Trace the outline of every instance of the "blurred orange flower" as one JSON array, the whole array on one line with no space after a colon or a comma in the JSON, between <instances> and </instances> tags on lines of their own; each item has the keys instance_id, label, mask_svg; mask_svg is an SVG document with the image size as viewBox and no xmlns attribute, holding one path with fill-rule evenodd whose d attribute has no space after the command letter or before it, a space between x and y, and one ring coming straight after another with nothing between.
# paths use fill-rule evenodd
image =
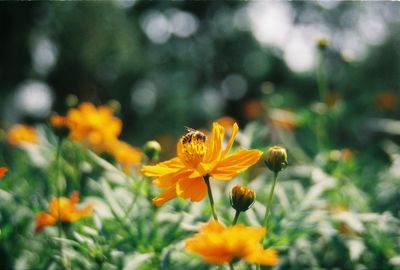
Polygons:
<instances>
[{"instance_id":1,"label":"blurred orange flower","mask_svg":"<svg viewBox=\"0 0 400 270\"><path fill-rule=\"evenodd\" d=\"M39 140L38 134L36 130L32 127L27 125L18 124L14 126L8 131L7 135L7 139L10 144L16 146L25 143L37 144Z\"/></svg>"},{"instance_id":2,"label":"blurred orange flower","mask_svg":"<svg viewBox=\"0 0 400 270\"><path fill-rule=\"evenodd\" d=\"M127 169L128 169L133 166L140 163L141 159L142 153L140 149L132 146L125 142L117 140L112 148L112 153L117 161Z\"/></svg>"},{"instance_id":3,"label":"blurred orange flower","mask_svg":"<svg viewBox=\"0 0 400 270\"><path fill-rule=\"evenodd\" d=\"M257 227L247 227L241 224L227 227L215 221L211 221L200 229L200 233L198 233L186 240L186 249L201 256L206 262L213 264L220 264L233 262L239 259L242 259L250 263L271 266L278 264L278 256L276 251L271 248L265 250L260 242L263 238L266 232L265 228Z\"/></svg>"},{"instance_id":4,"label":"blurred orange flower","mask_svg":"<svg viewBox=\"0 0 400 270\"><path fill-rule=\"evenodd\" d=\"M55 114L50 117L50 124L55 128L67 127L68 125L68 118Z\"/></svg>"},{"instance_id":5,"label":"blurred orange flower","mask_svg":"<svg viewBox=\"0 0 400 270\"><path fill-rule=\"evenodd\" d=\"M115 117L110 107L106 106L102 106L96 107L90 103L86 102L81 104L78 108L74 108L68 111L66 121L70 130L70 139L81 142L88 145L97 152L107 151L109 145L113 143L121 133L122 125L121 120Z\"/></svg>"},{"instance_id":6,"label":"blurred orange flower","mask_svg":"<svg viewBox=\"0 0 400 270\"><path fill-rule=\"evenodd\" d=\"M288 110L278 109L274 108L269 110L269 121L275 126L279 128L291 131L297 128L298 126L295 115L294 113Z\"/></svg>"},{"instance_id":7,"label":"blurred orange flower","mask_svg":"<svg viewBox=\"0 0 400 270\"><path fill-rule=\"evenodd\" d=\"M400 104L400 97L393 91L381 91L376 97L376 104L378 108L385 110L392 110L392 111L397 109L399 104Z\"/></svg>"},{"instance_id":8,"label":"blurred orange flower","mask_svg":"<svg viewBox=\"0 0 400 270\"><path fill-rule=\"evenodd\" d=\"M152 182L165 191L157 197L153 199L153 203L158 206L162 205L166 202L178 196L185 199L191 199L191 201L200 201L207 195L207 186L203 177L208 175L219 180L230 180L258 161L262 154L260 150L239 150L232 154L228 154L234 142L235 137L238 131L238 127L236 123L233 125L232 134L225 148L221 149L225 132L224 128L219 124L214 122L210 140L200 131L189 129L187 134L181 137L177 145L177 157L171 159L153 166L144 166L141 171L144 175L158 177Z\"/></svg>"},{"instance_id":9,"label":"blurred orange flower","mask_svg":"<svg viewBox=\"0 0 400 270\"><path fill-rule=\"evenodd\" d=\"M7 168L3 167L1 167L0 170L0 178L4 177L8 170Z\"/></svg>"},{"instance_id":10,"label":"blurred orange flower","mask_svg":"<svg viewBox=\"0 0 400 270\"><path fill-rule=\"evenodd\" d=\"M264 112L263 104L262 104L261 100L257 99L253 99L246 101L243 106L242 109L244 115L247 120L252 120L256 119L261 116Z\"/></svg>"},{"instance_id":11,"label":"blurred orange flower","mask_svg":"<svg viewBox=\"0 0 400 270\"><path fill-rule=\"evenodd\" d=\"M236 122L237 121L233 118L229 116L223 116L215 120L215 122L219 123L223 128L227 130L227 129L231 129L232 127Z\"/></svg>"},{"instance_id":12,"label":"blurred orange flower","mask_svg":"<svg viewBox=\"0 0 400 270\"><path fill-rule=\"evenodd\" d=\"M81 209L76 208L76 204L78 203L79 199L79 192L76 191L71 194L70 198L63 197L57 198L54 197L50 202L49 207L49 212L41 212L36 215L36 224L35 231L39 232L46 227L55 225L57 221L66 222L74 222L86 216L90 215L94 207L90 204L85 207Z\"/></svg>"}]
</instances>

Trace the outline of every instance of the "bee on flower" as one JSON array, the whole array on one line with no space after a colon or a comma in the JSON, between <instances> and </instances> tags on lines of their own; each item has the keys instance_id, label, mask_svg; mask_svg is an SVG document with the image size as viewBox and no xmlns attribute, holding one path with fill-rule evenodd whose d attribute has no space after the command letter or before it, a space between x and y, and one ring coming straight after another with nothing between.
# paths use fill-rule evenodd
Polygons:
<instances>
[{"instance_id":1,"label":"bee on flower","mask_svg":"<svg viewBox=\"0 0 400 270\"><path fill-rule=\"evenodd\" d=\"M16 146L21 146L25 144L37 144L39 141L39 136L36 130L32 127L27 125L17 124L10 129L9 130L7 134L7 140L9 144Z\"/></svg>"},{"instance_id":2,"label":"bee on flower","mask_svg":"<svg viewBox=\"0 0 400 270\"><path fill-rule=\"evenodd\" d=\"M54 198L50 201L49 206L49 212L41 212L36 215L36 224L35 231L40 232L46 227L55 225L58 221L71 223L76 221L91 214L93 210L93 205L90 204L85 207L81 208L77 208L76 206L79 201L79 192L76 191L71 194L70 198L64 197Z\"/></svg>"},{"instance_id":3,"label":"bee on flower","mask_svg":"<svg viewBox=\"0 0 400 270\"><path fill-rule=\"evenodd\" d=\"M222 147L225 132L224 128L219 124L214 122L210 139L201 131L192 129L188 129L187 134L181 137L177 144L177 157L171 159L152 166L144 166L141 171L144 175L157 177L152 182L165 191L153 199L153 203L158 206L162 205L166 202L174 198L179 197L193 201L201 201L206 195L208 190L205 178L211 177L218 180L227 181L231 180L238 174L244 171L258 161L262 154L260 150L250 150L242 149L238 150L233 153L229 153L231 149L239 129L236 123L232 126L232 134L225 148Z\"/></svg>"},{"instance_id":4,"label":"bee on flower","mask_svg":"<svg viewBox=\"0 0 400 270\"><path fill-rule=\"evenodd\" d=\"M216 264L233 263L239 260L244 260L252 264L256 264L268 266L275 266L278 262L278 256L276 251L272 248L264 249L260 241L264 238L266 231L264 228L258 227L247 227L241 224L227 227L222 224L215 221L211 221L199 229L201 231L185 241L186 249L202 257L207 262L211 264Z\"/></svg>"}]
</instances>

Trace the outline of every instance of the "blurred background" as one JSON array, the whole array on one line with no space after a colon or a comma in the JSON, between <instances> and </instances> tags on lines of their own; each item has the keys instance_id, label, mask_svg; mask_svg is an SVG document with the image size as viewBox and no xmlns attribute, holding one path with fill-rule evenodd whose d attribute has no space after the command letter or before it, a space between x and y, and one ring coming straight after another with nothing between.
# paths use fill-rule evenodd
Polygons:
<instances>
[{"instance_id":1,"label":"blurred background","mask_svg":"<svg viewBox=\"0 0 400 270\"><path fill-rule=\"evenodd\" d=\"M265 115L274 123L296 132L295 136L304 140L303 146L310 151L314 144L307 129L307 119L327 109L336 124L327 132L331 134L330 143L334 146L361 146L373 142L384 132L399 137L400 128L392 122L377 122L375 118L394 119L399 118L400 56L400 6L396 3L366 3L338 1L303 2L177 2L114 1L91 3L2 3L0 7L0 27L1 31L0 56L1 125L4 129L16 122L36 123L46 120L51 111L63 113L78 100L104 104L110 103L121 108L120 115L124 122L123 138L139 145L149 139L168 140L168 136L175 137L183 132L183 125L197 128L209 126L210 121L225 115L235 118L242 126L252 120L265 120ZM318 91L318 67L321 68L327 92L322 97ZM328 43L321 56L317 45L318 40Z\"/></svg>"},{"instance_id":2,"label":"blurred background","mask_svg":"<svg viewBox=\"0 0 400 270\"><path fill-rule=\"evenodd\" d=\"M185 132L185 126L199 129L208 128L216 119L229 130L234 120L241 126L236 140L240 147L266 150L267 145L281 144L288 149L289 165L280 178L277 187L269 244L278 247L282 262L274 269L400 269L400 203L400 5L394 2L316 1L252 1L176 1L101 1L95 2L0 2L0 166L10 168L0 187L0 269L50 269L57 251L50 245L46 234L35 235L33 231L35 214L47 208L47 201L55 194L58 164L53 162L56 151L56 137L46 125L53 111L62 115L82 101L110 105L123 123L122 139L140 148L148 140L158 140L162 147L161 160L175 155L176 139ZM101 209L96 211L104 225L98 225L93 247L75 235L69 237L84 248L70 247L75 269L101 269L95 263L106 261L119 269L137 269L130 265L130 255L149 256L150 264L140 269L189 269L211 269L207 265L182 252L184 238L194 232L197 224L210 216L203 204L189 204L178 200L162 208L151 207L152 188L141 186L142 177L133 169L133 185L109 163L67 141L62 153L66 191L79 190L83 199L94 199L98 207L122 209L129 205L124 223ZM240 175L240 182L257 190L257 202L248 214L247 224L260 225L271 175L260 161L254 168ZM17 122L34 125L40 133L41 143L21 150L5 143L6 131ZM220 205L229 206L228 193L231 186L223 184L214 190ZM227 206L221 218L229 221L231 214ZM79 224L94 227L90 219ZM139 211L130 211L136 202ZM75 226L75 233L84 227ZM115 197L117 204L108 202Z\"/></svg>"}]
</instances>

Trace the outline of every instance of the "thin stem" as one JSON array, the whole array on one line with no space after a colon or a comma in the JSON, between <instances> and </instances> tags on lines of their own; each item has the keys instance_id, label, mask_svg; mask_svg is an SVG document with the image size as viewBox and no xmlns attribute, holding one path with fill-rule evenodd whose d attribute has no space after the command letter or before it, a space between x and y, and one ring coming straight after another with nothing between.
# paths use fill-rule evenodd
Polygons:
<instances>
[{"instance_id":1,"label":"thin stem","mask_svg":"<svg viewBox=\"0 0 400 270\"><path fill-rule=\"evenodd\" d=\"M268 220L270 212L272 205L273 196L275 187L277 180L278 172L275 172L274 175L273 179L273 183L270 192L268 202L265 215L263 221L263 228L264 226L267 230L268 224ZM264 239L263 243L265 241L265 237Z\"/></svg>"},{"instance_id":2,"label":"thin stem","mask_svg":"<svg viewBox=\"0 0 400 270\"><path fill-rule=\"evenodd\" d=\"M230 270L234 270L234 268L233 263L229 263L229 266Z\"/></svg>"},{"instance_id":3,"label":"thin stem","mask_svg":"<svg viewBox=\"0 0 400 270\"><path fill-rule=\"evenodd\" d=\"M144 180L141 180L139 183L137 188L133 187L134 189L134 196L131 203L128 207L126 211L125 210L125 214L124 218L128 218L128 217L134 206L135 205L141 191L142 184Z\"/></svg>"},{"instance_id":4,"label":"thin stem","mask_svg":"<svg viewBox=\"0 0 400 270\"><path fill-rule=\"evenodd\" d=\"M241 212L242 211L237 211L237 209L233 220L232 225L236 225L237 222L240 214Z\"/></svg>"},{"instance_id":5,"label":"thin stem","mask_svg":"<svg viewBox=\"0 0 400 270\"><path fill-rule=\"evenodd\" d=\"M209 175L205 175L207 176L204 176L204 180L207 186L208 194L209 199L212 213L213 217L215 221L218 221L218 219L215 208L214 203L213 195L212 192L209 179Z\"/></svg>"},{"instance_id":6,"label":"thin stem","mask_svg":"<svg viewBox=\"0 0 400 270\"><path fill-rule=\"evenodd\" d=\"M62 191L61 182L59 175L60 175L60 160L62 143L62 139L60 137L57 142L56 155L55 160L56 170L55 177L57 193L57 201L58 199L57 207L58 215L57 222L58 232L58 236L61 240L62 237L62 226L60 216L60 211L61 213L60 206L60 199ZM62 268L66 268L64 264L63 247L63 243L64 242L60 241L59 245L59 249L61 261Z\"/></svg>"},{"instance_id":7,"label":"thin stem","mask_svg":"<svg viewBox=\"0 0 400 270\"><path fill-rule=\"evenodd\" d=\"M326 99L327 89L327 85L324 70L324 53L325 52L321 51L319 53L319 61L317 69L317 81L320 98L320 101L324 103Z\"/></svg>"},{"instance_id":8,"label":"thin stem","mask_svg":"<svg viewBox=\"0 0 400 270\"><path fill-rule=\"evenodd\" d=\"M319 49L319 58L317 70L317 81L320 99L320 101L324 106L326 103L327 94L328 90L328 87L324 70L324 50ZM324 107L323 111L319 112L319 115L316 121L316 126L317 142L319 149L323 149L325 145L326 133L324 127L325 129L325 116L326 112Z\"/></svg>"}]
</instances>

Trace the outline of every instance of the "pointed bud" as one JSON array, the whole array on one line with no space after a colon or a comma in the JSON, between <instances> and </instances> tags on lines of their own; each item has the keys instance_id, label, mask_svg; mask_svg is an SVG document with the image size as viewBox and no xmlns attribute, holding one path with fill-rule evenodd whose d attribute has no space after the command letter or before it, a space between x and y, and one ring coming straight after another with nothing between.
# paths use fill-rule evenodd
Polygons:
<instances>
[{"instance_id":1,"label":"pointed bud","mask_svg":"<svg viewBox=\"0 0 400 270\"><path fill-rule=\"evenodd\" d=\"M237 185L232 188L232 190L230 196L230 201L231 205L234 209L238 211L243 212L247 210L253 205L255 201L256 195L255 191L248 188L244 186Z\"/></svg>"},{"instance_id":2,"label":"pointed bud","mask_svg":"<svg viewBox=\"0 0 400 270\"><path fill-rule=\"evenodd\" d=\"M153 140L145 143L145 144L143 147L143 151L148 158L152 161L157 161L159 157L160 151L161 153L161 148L160 144L157 141Z\"/></svg>"},{"instance_id":3,"label":"pointed bud","mask_svg":"<svg viewBox=\"0 0 400 270\"><path fill-rule=\"evenodd\" d=\"M269 149L267 153L267 158L265 161L265 163L270 170L276 173L277 173L282 170L286 167L288 163L287 158L287 154L286 149L280 146L274 146L270 148Z\"/></svg>"}]
</instances>

